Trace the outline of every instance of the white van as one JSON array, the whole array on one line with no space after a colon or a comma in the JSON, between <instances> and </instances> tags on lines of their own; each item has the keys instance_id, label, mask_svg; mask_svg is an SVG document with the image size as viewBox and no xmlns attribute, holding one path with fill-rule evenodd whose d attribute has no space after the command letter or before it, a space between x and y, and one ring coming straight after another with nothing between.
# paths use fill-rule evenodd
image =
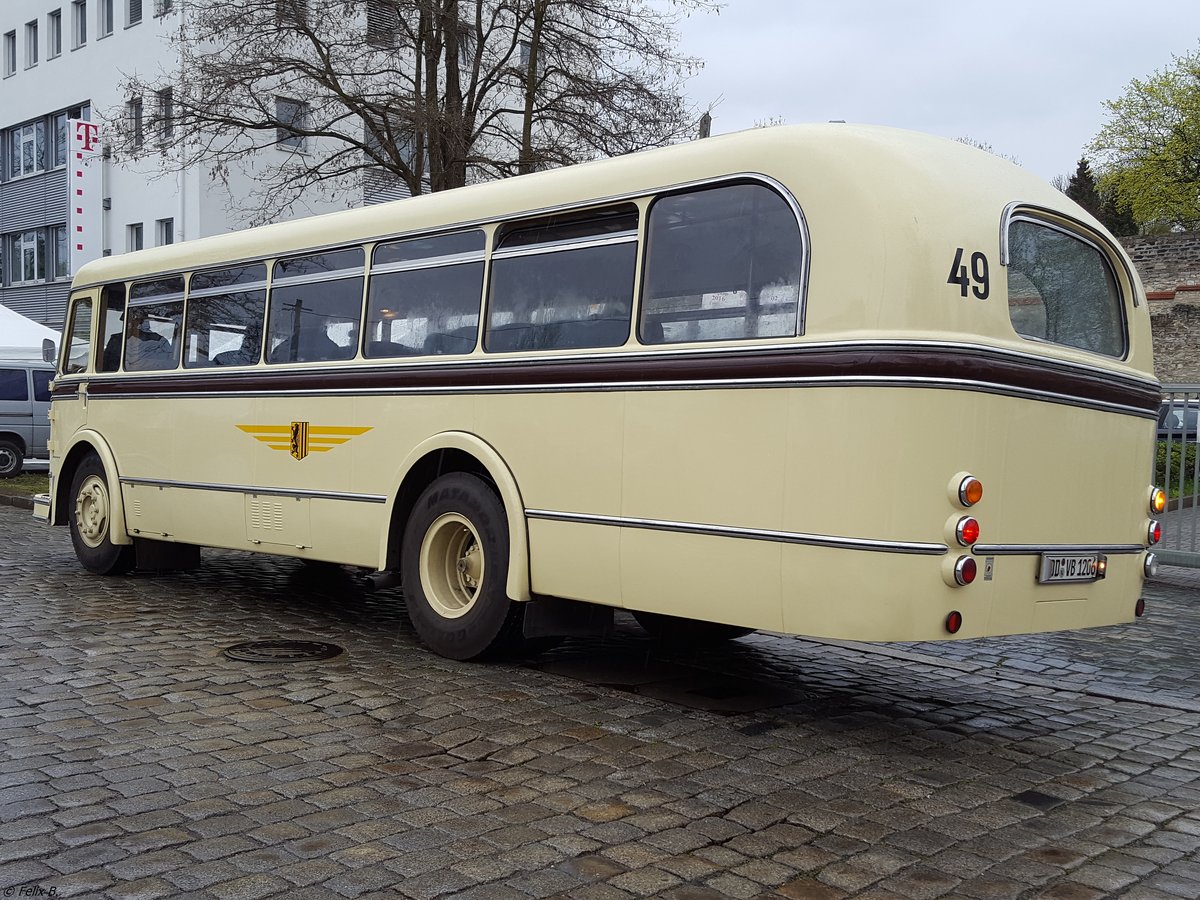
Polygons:
<instances>
[{"instance_id":1,"label":"white van","mask_svg":"<svg viewBox=\"0 0 1200 900\"><path fill-rule=\"evenodd\" d=\"M26 458L48 459L47 444L49 437L50 382L54 374L54 364L37 361L0 359L0 478L10 478L20 473Z\"/></svg>"}]
</instances>

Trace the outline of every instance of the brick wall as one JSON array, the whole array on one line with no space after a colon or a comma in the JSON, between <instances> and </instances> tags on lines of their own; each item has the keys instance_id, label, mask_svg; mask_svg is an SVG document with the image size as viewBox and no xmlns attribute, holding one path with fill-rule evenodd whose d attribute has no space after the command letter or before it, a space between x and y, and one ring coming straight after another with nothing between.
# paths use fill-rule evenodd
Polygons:
<instances>
[{"instance_id":1,"label":"brick wall","mask_svg":"<svg viewBox=\"0 0 1200 900\"><path fill-rule=\"evenodd\" d=\"M1151 317L1156 376L1165 383L1200 383L1200 232L1154 236L1135 236L1120 239L1133 260L1147 292Z\"/></svg>"}]
</instances>

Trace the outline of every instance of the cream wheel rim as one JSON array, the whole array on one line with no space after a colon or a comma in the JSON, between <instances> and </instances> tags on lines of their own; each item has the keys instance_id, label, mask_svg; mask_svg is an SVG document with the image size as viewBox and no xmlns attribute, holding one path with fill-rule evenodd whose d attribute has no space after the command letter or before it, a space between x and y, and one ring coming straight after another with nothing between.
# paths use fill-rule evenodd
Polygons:
<instances>
[{"instance_id":1,"label":"cream wheel rim","mask_svg":"<svg viewBox=\"0 0 1200 900\"><path fill-rule=\"evenodd\" d=\"M460 618L469 612L477 602L485 573L486 563L479 535L470 521L459 513L447 513L438 517L428 528L422 541L419 560L421 584L426 598L434 612L443 618L452 619Z\"/></svg>"},{"instance_id":2,"label":"cream wheel rim","mask_svg":"<svg viewBox=\"0 0 1200 900\"><path fill-rule=\"evenodd\" d=\"M79 535L84 544L93 549L99 547L108 535L109 499L106 485L103 479L97 475L89 475L80 487L75 504L75 521Z\"/></svg>"}]
</instances>

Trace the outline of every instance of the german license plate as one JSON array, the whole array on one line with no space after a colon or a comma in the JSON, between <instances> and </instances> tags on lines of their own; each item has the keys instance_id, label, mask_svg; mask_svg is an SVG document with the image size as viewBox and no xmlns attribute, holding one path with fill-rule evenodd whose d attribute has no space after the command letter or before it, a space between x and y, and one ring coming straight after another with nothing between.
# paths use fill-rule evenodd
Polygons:
<instances>
[{"instance_id":1,"label":"german license plate","mask_svg":"<svg viewBox=\"0 0 1200 900\"><path fill-rule=\"evenodd\" d=\"M1104 577L1105 558L1102 554L1042 554L1038 579L1039 583L1091 582Z\"/></svg>"}]
</instances>

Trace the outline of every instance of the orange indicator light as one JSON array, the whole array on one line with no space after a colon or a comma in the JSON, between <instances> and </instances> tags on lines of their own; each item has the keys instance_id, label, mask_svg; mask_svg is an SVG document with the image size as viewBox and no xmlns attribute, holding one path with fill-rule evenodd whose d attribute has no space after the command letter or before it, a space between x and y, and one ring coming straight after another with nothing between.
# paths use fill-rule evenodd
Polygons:
<instances>
[{"instance_id":1,"label":"orange indicator light","mask_svg":"<svg viewBox=\"0 0 1200 900\"><path fill-rule=\"evenodd\" d=\"M1165 511L1167 504L1167 494L1160 488L1153 488L1151 493L1150 506L1150 510L1151 514L1160 514Z\"/></svg>"},{"instance_id":2,"label":"orange indicator light","mask_svg":"<svg viewBox=\"0 0 1200 900\"><path fill-rule=\"evenodd\" d=\"M978 479L972 476L968 476L960 482L959 489L959 499L963 506L969 507L975 505L982 499L983 493L983 485Z\"/></svg>"}]
</instances>

